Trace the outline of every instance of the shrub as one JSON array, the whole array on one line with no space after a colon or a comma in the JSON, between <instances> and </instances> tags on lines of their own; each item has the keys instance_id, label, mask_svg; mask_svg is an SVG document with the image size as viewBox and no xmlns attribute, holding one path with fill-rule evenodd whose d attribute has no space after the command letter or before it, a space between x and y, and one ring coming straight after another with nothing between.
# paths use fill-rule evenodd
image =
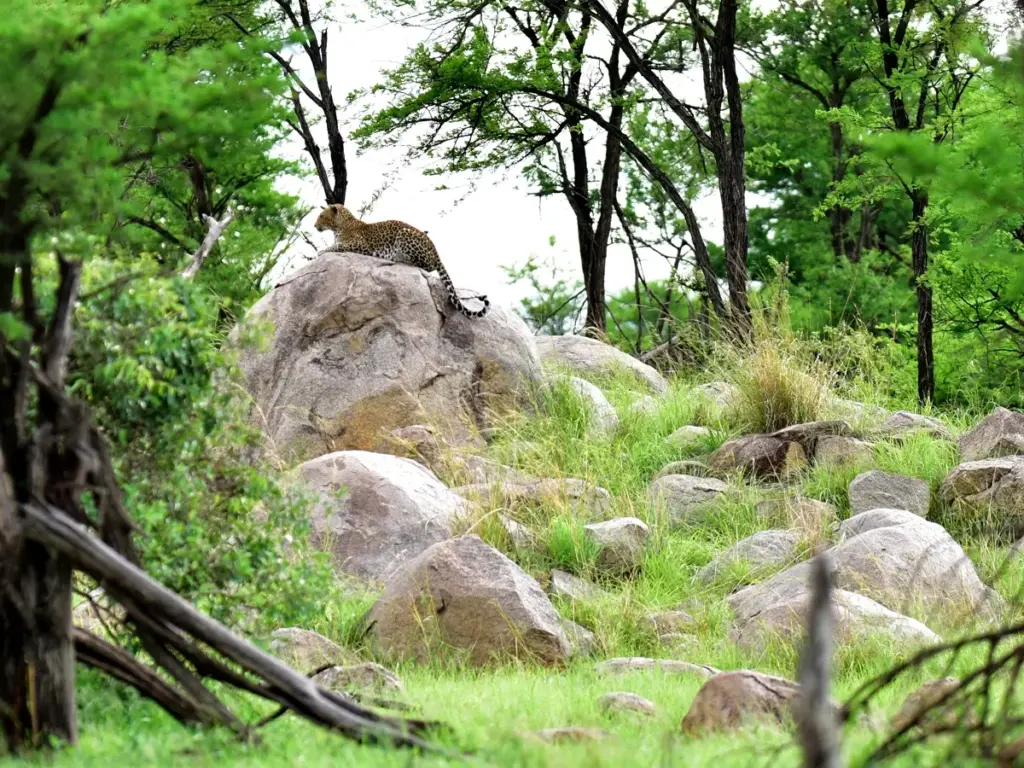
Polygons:
<instances>
[{"instance_id":1,"label":"shrub","mask_svg":"<svg viewBox=\"0 0 1024 768\"><path fill-rule=\"evenodd\" d=\"M827 391L823 375L807 371L796 356L788 352L773 339L766 339L758 343L753 352L736 366L732 379L738 390L735 404L728 416L731 421L744 430L756 432L772 432L793 424L816 420L820 417L826 403Z\"/></svg>"}]
</instances>

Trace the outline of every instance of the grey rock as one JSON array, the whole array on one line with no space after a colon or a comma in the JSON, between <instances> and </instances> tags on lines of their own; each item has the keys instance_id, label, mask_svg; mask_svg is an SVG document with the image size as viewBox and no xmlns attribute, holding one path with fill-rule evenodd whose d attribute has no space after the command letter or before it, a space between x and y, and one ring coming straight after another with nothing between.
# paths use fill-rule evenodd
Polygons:
<instances>
[{"instance_id":1,"label":"grey rock","mask_svg":"<svg viewBox=\"0 0 1024 768\"><path fill-rule=\"evenodd\" d=\"M597 641L594 633L569 619L560 617L563 630L571 645L573 658L593 656L597 651Z\"/></svg>"},{"instance_id":2,"label":"grey rock","mask_svg":"<svg viewBox=\"0 0 1024 768\"><path fill-rule=\"evenodd\" d=\"M697 579L708 584L720 575L729 571L736 563L746 562L754 574L789 564L800 558L802 542L804 538L801 532L793 530L769 530L759 532L739 542L727 550L718 554L712 561L697 572Z\"/></svg>"},{"instance_id":3,"label":"grey rock","mask_svg":"<svg viewBox=\"0 0 1024 768\"><path fill-rule=\"evenodd\" d=\"M619 675L635 672L655 671L672 675L690 674L707 678L720 673L714 667L677 660L640 657L623 657L608 660L595 665L595 670L598 674Z\"/></svg>"},{"instance_id":4,"label":"grey rock","mask_svg":"<svg viewBox=\"0 0 1024 768\"><path fill-rule=\"evenodd\" d=\"M312 678L315 683L324 688L335 692L360 691L404 692L404 684L396 675L379 664L369 662L348 666L334 666L322 671Z\"/></svg>"},{"instance_id":5,"label":"grey rock","mask_svg":"<svg viewBox=\"0 0 1024 768\"><path fill-rule=\"evenodd\" d=\"M754 721L766 721L782 724L790 720L799 694L799 684L784 679L749 670L737 670L716 675L703 684L682 722L682 730L686 735L697 736L711 732L736 730Z\"/></svg>"},{"instance_id":6,"label":"grey rock","mask_svg":"<svg viewBox=\"0 0 1024 768\"><path fill-rule=\"evenodd\" d=\"M544 478L530 481L512 480L462 486L451 489L452 493L490 508L506 508L513 509L519 506L532 504L569 505L586 510L592 516L601 516L611 507L611 497L607 490L593 485L585 480L574 478Z\"/></svg>"},{"instance_id":7,"label":"grey rock","mask_svg":"<svg viewBox=\"0 0 1024 768\"><path fill-rule=\"evenodd\" d=\"M816 464L827 464L839 466L853 465L862 466L870 465L874 460L874 444L851 437L841 436L830 436L818 439L815 446L814 459Z\"/></svg>"},{"instance_id":8,"label":"grey rock","mask_svg":"<svg viewBox=\"0 0 1024 768\"><path fill-rule=\"evenodd\" d=\"M518 409L527 402L531 386L541 380L540 362L534 341L523 321L510 311L494 305L484 318L467 318L453 311L440 279L415 267L355 254L325 253L283 280L247 312L243 327L270 322L275 329L268 348L245 347L240 350L240 363L253 404L252 421L266 432L268 446L285 462L303 461L338 450L377 450L395 428L432 423L445 443L458 444L495 424L494 415ZM232 342L240 347L245 334L241 327L232 333Z\"/></svg>"},{"instance_id":9,"label":"grey rock","mask_svg":"<svg viewBox=\"0 0 1024 768\"><path fill-rule=\"evenodd\" d=\"M599 376L620 370L630 371L656 393L665 393L669 387L667 381L653 368L611 346L587 337L570 335L561 336L538 336L535 340L542 362L568 368L583 376Z\"/></svg>"},{"instance_id":10,"label":"grey rock","mask_svg":"<svg viewBox=\"0 0 1024 768\"><path fill-rule=\"evenodd\" d=\"M1024 534L1024 456L1014 456L963 463L952 470L944 481L940 489L940 496L944 501L975 510L984 523L996 529L990 533L1016 538Z\"/></svg>"},{"instance_id":11,"label":"grey rock","mask_svg":"<svg viewBox=\"0 0 1024 768\"><path fill-rule=\"evenodd\" d=\"M348 651L332 641L313 631L294 627L275 629L271 634L268 650L298 672L305 675L325 665L346 666L360 662L353 652Z\"/></svg>"},{"instance_id":12,"label":"grey rock","mask_svg":"<svg viewBox=\"0 0 1024 768\"><path fill-rule=\"evenodd\" d=\"M550 577L550 591L552 595L568 598L572 600L585 601L598 599L605 595L601 589L587 581L571 574L558 570L552 570Z\"/></svg>"},{"instance_id":13,"label":"grey rock","mask_svg":"<svg viewBox=\"0 0 1024 768\"><path fill-rule=\"evenodd\" d=\"M600 696L597 701L598 707L605 711L634 712L649 716L655 715L656 709L654 703L634 693L626 692L612 692Z\"/></svg>"},{"instance_id":14,"label":"grey rock","mask_svg":"<svg viewBox=\"0 0 1024 768\"><path fill-rule=\"evenodd\" d=\"M873 470L858 475L851 483L849 489L850 506L854 514L880 508L903 509L925 518L929 510L930 490L928 483L919 479Z\"/></svg>"},{"instance_id":15,"label":"grey rock","mask_svg":"<svg viewBox=\"0 0 1024 768\"><path fill-rule=\"evenodd\" d=\"M369 623L371 643L379 653L428 662L442 647L464 651L473 665L486 665L512 655L519 655L548 664L562 662L570 657L572 650L559 616L538 584L512 561L471 534L436 544L408 563L389 580L383 594L370 610Z\"/></svg>"},{"instance_id":16,"label":"grey rock","mask_svg":"<svg viewBox=\"0 0 1024 768\"><path fill-rule=\"evenodd\" d=\"M599 388L593 384L581 378L575 377L555 377L555 381L564 381L581 399L591 415L591 430L599 436L608 437L612 436L617 429L619 424L618 414Z\"/></svg>"},{"instance_id":17,"label":"grey rock","mask_svg":"<svg viewBox=\"0 0 1024 768\"><path fill-rule=\"evenodd\" d=\"M701 441L711 435L711 431L704 427L688 425L679 428L666 437L666 441L678 447L683 448L691 447L695 445L699 445Z\"/></svg>"},{"instance_id":18,"label":"grey rock","mask_svg":"<svg viewBox=\"0 0 1024 768\"><path fill-rule=\"evenodd\" d=\"M690 614L682 610L670 610L668 611L655 611L647 612L644 617L644 621L658 636L683 633L696 628L696 622Z\"/></svg>"},{"instance_id":19,"label":"grey rock","mask_svg":"<svg viewBox=\"0 0 1024 768\"><path fill-rule=\"evenodd\" d=\"M734 407L739 399L740 393L736 386L727 382L712 382L698 386L693 390L696 396L720 410L728 410Z\"/></svg>"},{"instance_id":20,"label":"grey rock","mask_svg":"<svg viewBox=\"0 0 1024 768\"><path fill-rule=\"evenodd\" d=\"M642 566L646 541L649 536L648 526L635 517L623 517L584 526L584 535L601 547L596 564L600 569L617 572L631 572Z\"/></svg>"},{"instance_id":21,"label":"grey rock","mask_svg":"<svg viewBox=\"0 0 1024 768\"><path fill-rule=\"evenodd\" d=\"M917 433L925 433L937 439L952 440L952 434L947 426L938 419L907 411L898 411L888 418L875 430L875 434L892 439L902 439Z\"/></svg>"},{"instance_id":22,"label":"grey rock","mask_svg":"<svg viewBox=\"0 0 1024 768\"><path fill-rule=\"evenodd\" d=\"M998 406L993 412L960 438L959 445L962 462L968 462L1024 454L1024 415Z\"/></svg>"},{"instance_id":23,"label":"grey rock","mask_svg":"<svg viewBox=\"0 0 1024 768\"><path fill-rule=\"evenodd\" d=\"M664 508L671 523L678 524L700 513L704 507L728 490L728 484L718 479L683 475L666 475L654 481L650 487L648 495L650 504L656 508Z\"/></svg>"},{"instance_id":24,"label":"grey rock","mask_svg":"<svg viewBox=\"0 0 1024 768\"><path fill-rule=\"evenodd\" d=\"M311 511L312 540L315 546L330 553L336 569L368 581L381 581L404 563L418 555L430 546L451 536L452 526L472 509L466 500L451 492L428 470L410 459L361 451L344 451L323 456L300 465L296 473L304 486L314 492L316 502Z\"/></svg>"}]
</instances>

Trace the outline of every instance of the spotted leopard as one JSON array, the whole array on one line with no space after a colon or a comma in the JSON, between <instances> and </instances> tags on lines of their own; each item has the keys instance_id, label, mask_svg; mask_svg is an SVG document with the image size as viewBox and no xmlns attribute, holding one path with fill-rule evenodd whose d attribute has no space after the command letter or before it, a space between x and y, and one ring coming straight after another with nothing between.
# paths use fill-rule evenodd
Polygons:
<instances>
[{"instance_id":1,"label":"spotted leopard","mask_svg":"<svg viewBox=\"0 0 1024 768\"><path fill-rule=\"evenodd\" d=\"M318 231L334 231L336 240L330 250L350 252L371 256L394 262L411 264L428 272L437 271L453 305L460 313L471 318L483 317L488 310L489 302L486 296L468 297L478 299L484 304L480 310L469 309L458 295L454 285L439 257L436 248L426 233L403 222L395 220L371 223L361 221L342 205L336 204L324 207L314 225Z\"/></svg>"}]
</instances>

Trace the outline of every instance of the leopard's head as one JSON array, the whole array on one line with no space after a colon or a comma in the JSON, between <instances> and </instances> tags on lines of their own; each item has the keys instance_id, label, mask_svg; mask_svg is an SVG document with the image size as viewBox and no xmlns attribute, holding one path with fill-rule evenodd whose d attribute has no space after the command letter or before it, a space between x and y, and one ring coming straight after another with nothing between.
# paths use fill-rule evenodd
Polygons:
<instances>
[{"instance_id":1,"label":"leopard's head","mask_svg":"<svg viewBox=\"0 0 1024 768\"><path fill-rule=\"evenodd\" d=\"M326 231L331 230L339 233L344 227L346 223L357 221L351 212L341 204L332 204L322 209L314 225L317 231Z\"/></svg>"}]
</instances>

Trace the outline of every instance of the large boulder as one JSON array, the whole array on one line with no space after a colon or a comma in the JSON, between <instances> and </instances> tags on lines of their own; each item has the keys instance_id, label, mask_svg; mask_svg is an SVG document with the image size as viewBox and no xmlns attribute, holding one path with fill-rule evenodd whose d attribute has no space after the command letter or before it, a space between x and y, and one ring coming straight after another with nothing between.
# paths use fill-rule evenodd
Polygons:
<instances>
[{"instance_id":1,"label":"large boulder","mask_svg":"<svg viewBox=\"0 0 1024 768\"><path fill-rule=\"evenodd\" d=\"M726 472L741 471L748 472L755 477L788 477L807 465L807 452L799 441L766 435L749 435L730 440L725 443L709 457L707 462L709 469L715 472Z\"/></svg>"},{"instance_id":2,"label":"large boulder","mask_svg":"<svg viewBox=\"0 0 1024 768\"><path fill-rule=\"evenodd\" d=\"M849 498L851 509L854 515L871 510L883 508L907 510L921 517L926 517L929 511L930 489L927 482L923 480L879 471L867 471L854 478L849 487Z\"/></svg>"},{"instance_id":3,"label":"large boulder","mask_svg":"<svg viewBox=\"0 0 1024 768\"><path fill-rule=\"evenodd\" d=\"M371 643L377 651L387 655L427 662L443 647L464 652L473 665L485 665L512 656L519 656L549 664L563 662L572 655L573 650L558 614L536 581L509 559L474 535L467 535L436 544L408 563L390 579L382 595L369 611L368 624Z\"/></svg>"},{"instance_id":4,"label":"large boulder","mask_svg":"<svg viewBox=\"0 0 1024 768\"><path fill-rule=\"evenodd\" d=\"M744 561L753 573L757 573L791 564L799 558L804 537L801 532L793 530L769 530L756 533L715 556L713 560L697 572L697 579L706 583L727 572L736 564Z\"/></svg>"},{"instance_id":5,"label":"large boulder","mask_svg":"<svg viewBox=\"0 0 1024 768\"><path fill-rule=\"evenodd\" d=\"M962 549L942 527L905 511L875 510L851 517L840 526L841 543L828 552L835 574L833 579L837 588L864 595L893 611L927 621L933 619L946 621L973 615L991 618L1002 608L997 594L982 583L973 565ZM792 600L807 587L810 563L804 562L777 574L763 582L749 586L729 596L728 603L740 621L753 616L767 607Z\"/></svg>"},{"instance_id":6,"label":"large boulder","mask_svg":"<svg viewBox=\"0 0 1024 768\"><path fill-rule=\"evenodd\" d=\"M570 369L585 376L602 376L620 370L627 370L657 393L665 393L669 387L667 381L653 368L611 346L587 337L571 335L560 335L556 336L538 336L535 342L543 362Z\"/></svg>"},{"instance_id":7,"label":"large boulder","mask_svg":"<svg viewBox=\"0 0 1024 768\"><path fill-rule=\"evenodd\" d=\"M962 462L968 462L1017 455L1024 455L1024 415L998 406L993 412L960 438L959 445Z\"/></svg>"},{"instance_id":8,"label":"large boulder","mask_svg":"<svg viewBox=\"0 0 1024 768\"><path fill-rule=\"evenodd\" d=\"M317 500L312 509L312 537L314 545L330 553L335 567L348 574L370 581L383 581L396 569L431 546L450 537L453 525L461 516L470 514L471 506L464 498L449 491L429 470L412 460L389 455L358 451L345 451L326 455L299 465L297 472L304 485L315 492Z\"/></svg>"},{"instance_id":9,"label":"large boulder","mask_svg":"<svg viewBox=\"0 0 1024 768\"><path fill-rule=\"evenodd\" d=\"M491 425L491 414L518 406L532 383L540 381L541 369L533 337L516 314L493 305L484 318L467 318L452 310L440 279L415 267L355 254L325 253L281 282L249 310L244 327L270 322L274 331L268 347L244 346L239 359L254 406L252 419L266 431L268 444L285 461L303 460L344 449L378 450L381 439L397 427L432 423L454 442ZM232 335L237 343L247 334L241 328Z\"/></svg>"},{"instance_id":10,"label":"large boulder","mask_svg":"<svg viewBox=\"0 0 1024 768\"><path fill-rule=\"evenodd\" d=\"M831 603L833 626L833 641L839 644L853 642L871 636L886 636L900 647L927 645L940 642L941 638L921 622L888 609L868 597L844 590L833 590ZM799 646L803 641L808 619L811 596L808 586L794 583L791 594L738 621L730 632L729 638L743 649L763 652L773 639Z\"/></svg>"},{"instance_id":11,"label":"large boulder","mask_svg":"<svg viewBox=\"0 0 1024 768\"><path fill-rule=\"evenodd\" d=\"M956 503L975 510L996 528L996 532L1016 538L1024 533L1024 455L966 462L956 467L947 475L940 489L940 498L949 503Z\"/></svg>"},{"instance_id":12,"label":"large boulder","mask_svg":"<svg viewBox=\"0 0 1024 768\"><path fill-rule=\"evenodd\" d=\"M679 524L700 513L701 509L728 490L728 484L718 479L685 475L665 475L653 481L648 493L650 503L657 508L663 508L672 524Z\"/></svg>"}]
</instances>

